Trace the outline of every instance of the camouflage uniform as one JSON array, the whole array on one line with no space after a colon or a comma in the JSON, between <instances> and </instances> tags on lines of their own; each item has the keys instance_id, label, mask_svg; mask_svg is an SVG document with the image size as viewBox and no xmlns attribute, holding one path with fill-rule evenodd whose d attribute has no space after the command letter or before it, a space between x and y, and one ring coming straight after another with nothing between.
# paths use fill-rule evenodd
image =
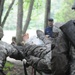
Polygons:
<instances>
[{"instance_id":1,"label":"camouflage uniform","mask_svg":"<svg viewBox=\"0 0 75 75\"><path fill-rule=\"evenodd\" d=\"M56 45L55 47L52 51L52 55L51 64L52 74L55 75L75 75L75 47L74 47L72 42L71 41L73 37L71 39L69 38L70 34L68 37L66 33L64 34L60 31L58 38L57 36ZM65 30L67 30L67 34L68 33L71 31L73 31L73 29L72 29L71 28L72 24L73 23L70 23L75 21L70 21L65 24L64 25L68 25L68 27L66 26ZM71 29L69 31L66 29Z\"/></svg>"},{"instance_id":2,"label":"camouflage uniform","mask_svg":"<svg viewBox=\"0 0 75 75\"><path fill-rule=\"evenodd\" d=\"M24 55L20 55L19 52L22 53L19 51L14 47L13 46L6 43L2 41L1 40L3 36L3 30L1 26L0 28L0 75L5 75L3 72L3 68L6 61L6 57L9 56L13 58L21 60L22 59L24 58L22 56Z\"/></svg>"},{"instance_id":3,"label":"camouflage uniform","mask_svg":"<svg viewBox=\"0 0 75 75\"><path fill-rule=\"evenodd\" d=\"M55 47L52 51L51 65L52 73L53 75L69 75L69 47L69 43L65 35L61 32L60 32L56 42L57 42ZM68 74L67 74L67 73L68 73Z\"/></svg>"},{"instance_id":4,"label":"camouflage uniform","mask_svg":"<svg viewBox=\"0 0 75 75\"><path fill-rule=\"evenodd\" d=\"M5 63L6 61L6 57L9 56L12 58L18 59L19 60L23 59L22 55L19 54L18 50L11 45L8 44L2 41L0 41L0 71L2 71Z\"/></svg>"}]
</instances>

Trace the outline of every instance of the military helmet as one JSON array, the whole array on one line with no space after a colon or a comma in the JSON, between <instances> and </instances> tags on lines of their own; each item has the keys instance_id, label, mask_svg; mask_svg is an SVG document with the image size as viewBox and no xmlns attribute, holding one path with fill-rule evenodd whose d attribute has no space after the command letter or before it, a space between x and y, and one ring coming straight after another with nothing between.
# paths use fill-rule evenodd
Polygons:
<instances>
[{"instance_id":1,"label":"military helmet","mask_svg":"<svg viewBox=\"0 0 75 75\"><path fill-rule=\"evenodd\" d=\"M0 25L0 40L3 36L3 29Z\"/></svg>"}]
</instances>

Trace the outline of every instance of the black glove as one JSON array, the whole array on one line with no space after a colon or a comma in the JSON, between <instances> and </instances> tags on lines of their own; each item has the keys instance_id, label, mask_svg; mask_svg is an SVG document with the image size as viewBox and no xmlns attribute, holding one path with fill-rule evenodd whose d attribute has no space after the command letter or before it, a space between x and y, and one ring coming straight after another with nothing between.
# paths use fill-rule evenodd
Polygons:
<instances>
[{"instance_id":1,"label":"black glove","mask_svg":"<svg viewBox=\"0 0 75 75\"><path fill-rule=\"evenodd\" d=\"M24 59L23 49L25 49L21 46L17 46L13 45L14 48L16 48L17 52L10 55L10 57L16 59L16 60L20 60Z\"/></svg>"}]
</instances>

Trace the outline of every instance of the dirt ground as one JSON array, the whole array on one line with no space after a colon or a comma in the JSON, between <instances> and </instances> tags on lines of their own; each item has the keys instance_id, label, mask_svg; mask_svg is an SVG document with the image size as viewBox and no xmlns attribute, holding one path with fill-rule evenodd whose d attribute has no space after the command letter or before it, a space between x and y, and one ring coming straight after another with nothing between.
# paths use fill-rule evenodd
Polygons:
<instances>
[{"instance_id":1,"label":"dirt ground","mask_svg":"<svg viewBox=\"0 0 75 75\"><path fill-rule=\"evenodd\" d=\"M22 65L14 64L14 66L10 69L8 70L10 71L3 71L7 74L5 75L25 75L24 70L24 66ZM34 75L34 70L30 65L27 69L26 67L28 75ZM40 75L37 71L36 74L36 75Z\"/></svg>"}]
</instances>

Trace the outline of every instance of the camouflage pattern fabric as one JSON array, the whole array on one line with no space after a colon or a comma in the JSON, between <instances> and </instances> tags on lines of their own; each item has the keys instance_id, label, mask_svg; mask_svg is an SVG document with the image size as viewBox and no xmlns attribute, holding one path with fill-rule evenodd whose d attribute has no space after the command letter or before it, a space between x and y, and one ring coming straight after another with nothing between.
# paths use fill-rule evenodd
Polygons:
<instances>
[{"instance_id":1,"label":"camouflage pattern fabric","mask_svg":"<svg viewBox=\"0 0 75 75\"><path fill-rule=\"evenodd\" d=\"M6 61L6 57L9 56L16 59L20 60L24 58L21 57L23 56L19 54L21 54L20 50L19 52L18 49L17 49L13 46L2 41L0 41L0 70L2 70Z\"/></svg>"},{"instance_id":2,"label":"camouflage pattern fabric","mask_svg":"<svg viewBox=\"0 0 75 75\"><path fill-rule=\"evenodd\" d=\"M68 64L69 58L69 47L68 49L69 45L68 40L67 39L63 33L61 32L60 31L58 38L57 37L57 42L55 47L52 51L52 53L51 66L53 75L70 75L66 73L69 73L69 62Z\"/></svg>"}]
</instances>

